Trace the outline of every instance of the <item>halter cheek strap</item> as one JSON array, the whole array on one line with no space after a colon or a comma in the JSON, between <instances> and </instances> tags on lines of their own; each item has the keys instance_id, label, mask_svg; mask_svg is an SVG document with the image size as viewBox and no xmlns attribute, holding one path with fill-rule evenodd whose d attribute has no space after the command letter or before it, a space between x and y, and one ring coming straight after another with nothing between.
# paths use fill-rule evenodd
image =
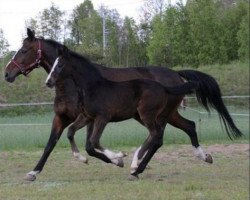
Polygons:
<instances>
[{"instance_id":1,"label":"halter cheek strap","mask_svg":"<svg viewBox=\"0 0 250 200\"><path fill-rule=\"evenodd\" d=\"M34 68L38 68L41 61L42 53L41 48L41 44L40 40L38 40L38 44L37 57L35 61L27 66L28 67L24 67L26 66L18 63L13 59L10 61L17 66L23 75L27 76Z\"/></svg>"}]
</instances>

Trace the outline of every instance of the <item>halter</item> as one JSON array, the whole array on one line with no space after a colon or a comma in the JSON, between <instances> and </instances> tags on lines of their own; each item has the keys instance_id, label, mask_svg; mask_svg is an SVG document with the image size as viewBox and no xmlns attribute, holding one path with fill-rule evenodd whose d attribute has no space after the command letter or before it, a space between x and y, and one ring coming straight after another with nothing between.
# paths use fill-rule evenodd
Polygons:
<instances>
[{"instance_id":1,"label":"halter","mask_svg":"<svg viewBox=\"0 0 250 200\"><path fill-rule=\"evenodd\" d=\"M41 43L39 39L36 41L38 41L38 45L37 56L36 60L32 63L30 64L25 68L26 65L18 64L13 58L10 62L11 64L11 62L16 65L23 75L26 76L35 68L38 68L41 61L42 54L41 47Z\"/></svg>"}]
</instances>

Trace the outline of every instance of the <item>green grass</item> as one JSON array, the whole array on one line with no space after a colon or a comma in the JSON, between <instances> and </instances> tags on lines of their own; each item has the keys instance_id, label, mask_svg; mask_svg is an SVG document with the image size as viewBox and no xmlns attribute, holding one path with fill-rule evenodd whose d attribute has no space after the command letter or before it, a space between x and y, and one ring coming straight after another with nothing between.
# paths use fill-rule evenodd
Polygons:
<instances>
[{"instance_id":1,"label":"green grass","mask_svg":"<svg viewBox=\"0 0 250 200\"><path fill-rule=\"evenodd\" d=\"M127 180L127 178L132 157L132 148L119 148L131 154L125 158L125 167L121 169L110 164L106 164L94 158L90 158L89 165L82 164L73 159L69 149L56 148L50 157L42 173L38 175L37 180L31 183L26 182L22 179L26 173L33 168L42 151L6 151L0 153L0 199L6 200L19 199L29 200L58 199L62 200L66 199L101 200L146 200L150 199L165 200L243 200L249 199L249 154L248 150L242 150L227 152L214 151L212 154L214 158L214 164L208 164L194 158L192 154L192 148L188 145L169 145L160 149L151 160L149 169L142 174L139 181L131 182ZM226 149L229 145L220 145L220 149ZM234 145L230 145L230 149L234 149ZM203 146L206 149L210 146Z\"/></svg>"},{"instance_id":2,"label":"green grass","mask_svg":"<svg viewBox=\"0 0 250 200\"><path fill-rule=\"evenodd\" d=\"M0 116L0 124L6 125L0 127L0 199L7 200L19 199L32 200L55 199L112 200L146 200L150 199L165 200L242 200L249 199L249 150L237 150L233 145L240 145L249 144L249 117L234 117L235 122L246 136L236 141L230 141L222 129L217 115L200 115L195 112L180 110L181 114L187 118L196 122L199 139L205 151L210 152L214 159L214 164L210 165L194 158L190 142L186 134L175 128L167 126L164 139L164 145L157 153L149 164L151 168L147 170L140 176L140 180L135 182L127 181L133 151L147 138L147 130L133 120L109 124L103 134L101 142L104 146L115 151L121 150L130 154L125 159L125 168L119 168L101 161L94 158L89 158L89 165L82 164L72 158L70 146L65 133L63 135L47 162L42 173L38 175L37 180L31 183L27 183L23 179L26 173L33 169L41 155L50 133L50 129L53 113L33 114L18 116ZM77 132L76 140L83 155L87 156L83 149L86 129ZM5 124L27 124L28 123L36 123L45 125L27 126L10 126ZM245 113L249 111L228 106L231 112L240 113ZM231 151L219 151L218 147L224 149L231 146ZM216 148L208 149L216 144Z\"/></svg>"},{"instance_id":3,"label":"green grass","mask_svg":"<svg viewBox=\"0 0 250 200\"><path fill-rule=\"evenodd\" d=\"M48 140L50 132L53 113L44 113L46 114L34 115L27 115L12 117L0 117L0 142L0 150L30 149L43 148ZM147 129L142 126L134 120L130 120L118 123L112 123L108 124L101 139L102 144L109 147L138 146L145 140L148 134ZM188 110L184 111L180 110L183 116L196 122L196 127L201 144L226 143L233 143L227 136L226 132L222 129L218 115L199 115L199 114ZM164 144L190 144L190 141L188 137L184 132L169 125L168 124L165 131L164 140ZM238 142L246 142L249 137L249 117L233 117L236 124L244 134L245 136L236 141ZM83 150L83 145L85 142L86 129L77 131L76 138L77 143ZM66 129L62 137L57 145L60 147L69 147L69 143L66 136ZM26 126L20 125L10 125L13 124L43 124L41 125L30 125ZM241 110L240 113L245 112Z\"/></svg>"}]
</instances>

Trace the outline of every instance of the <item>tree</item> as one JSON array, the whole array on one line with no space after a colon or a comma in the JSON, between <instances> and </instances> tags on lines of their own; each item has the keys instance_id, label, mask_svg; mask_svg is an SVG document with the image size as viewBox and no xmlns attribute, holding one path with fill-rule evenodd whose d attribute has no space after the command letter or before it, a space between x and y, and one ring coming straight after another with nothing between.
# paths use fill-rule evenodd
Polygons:
<instances>
[{"instance_id":1,"label":"tree","mask_svg":"<svg viewBox=\"0 0 250 200\"><path fill-rule=\"evenodd\" d=\"M240 59L243 60L249 60L249 35L249 10L248 8L247 14L243 17L241 22L240 24L240 28L237 34L237 40L239 45L238 54Z\"/></svg>"},{"instance_id":2,"label":"tree","mask_svg":"<svg viewBox=\"0 0 250 200\"><path fill-rule=\"evenodd\" d=\"M250 3L245 0L239 0L235 2L230 3L232 4L227 3L226 9L225 6L225 2L221 2L222 6L219 13L221 13L220 17L221 21L220 25L223 31L220 36L221 40L222 40L225 47L228 59L228 61L233 60L235 60L239 58L238 50L240 47L240 45L237 38L238 31L239 31L241 27L241 23L243 19L247 14L249 10L248 5Z\"/></svg>"},{"instance_id":3,"label":"tree","mask_svg":"<svg viewBox=\"0 0 250 200\"><path fill-rule=\"evenodd\" d=\"M122 27L123 21L120 16L116 9L110 10L103 7L102 6L99 12L100 14L105 12L104 18L106 26L105 34L106 40L105 60L105 63L109 65L110 66L120 66L122 61L121 57L122 53Z\"/></svg>"},{"instance_id":4,"label":"tree","mask_svg":"<svg viewBox=\"0 0 250 200\"><path fill-rule=\"evenodd\" d=\"M92 59L96 61L101 60L102 60L102 20L100 16L96 10L95 11L93 5L90 0L86 0L78 6L73 10L73 13L70 20L69 21L69 26L71 34L72 40L71 44L73 44L73 49L79 52L87 55Z\"/></svg>"},{"instance_id":5,"label":"tree","mask_svg":"<svg viewBox=\"0 0 250 200\"><path fill-rule=\"evenodd\" d=\"M4 34L2 29L0 29L0 57L3 57L8 51L8 49L9 45L7 40L5 39Z\"/></svg>"},{"instance_id":6,"label":"tree","mask_svg":"<svg viewBox=\"0 0 250 200\"><path fill-rule=\"evenodd\" d=\"M135 21L131 18L125 17L123 25L122 34L122 40L120 41L122 46L122 64L128 67L133 66L140 66L145 65L145 59L146 55L145 48L143 50L142 42L138 36L138 28L135 23Z\"/></svg>"},{"instance_id":7,"label":"tree","mask_svg":"<svg viewBox=\"0 0 250 200\"><path fill-rule=\"evenodd\" d=\"M83 38L84 37L82 32L80 29L81 26L80 23L85 20L91 17L95 12L92 2L89 0L85 0L85 1L75 8L71 17L71 20L69 20L69 26L71 30L71 35L73 39L76 43L78 45L82 42Z\"/></svg>"},{"instance_id":8,"label":"tree","mask_svg":"<svg viewBox=\"0 0 250 200\"><path fill-rule=\"evenodd\" d=\"M188 14L186 7L181 3L176 4L178 5L167 7L161 17L159 15L154 18L153 23L153 28L151 37L149 41L149 44L147 48L147 55L148 53L150 63L155 65L159 65L171 67L175 65L182 64L180 65L186 64L192 62L192 45L190 42L190 28Z\"/></svg>"},{"instance_id":9,"label":"tree","mask_svg":"<svg viewBox=\"0 0 250 200\"><path fill-rule=\"evenodd\" d=\"M61 40L63 35L62 33L63 28L62 26L63 22L63 18L64 12L60 10L59 9L53 2L50 7L45 9L39 13L36 19L32 18L31 18L25 22L26 26L34 30L37 34L42 36L43 37L47 37L51 39L57 40Z\"/></svg>"},{"instance_id":10,"label":"tree","mask_svg":"<svg viewBox=\"0 0 250 200\"><path fill-rule=\"evenodd\" d=\"M153 22L152 33L150 41L149 39L149 44L147 47L147 55L149 58L149 63L154 65L158 65L161 66L166 65L165 58L164 60L165 54L165 50L168 44L167 45L166 36L167 28L163 22L163 21L160 16L158 16L158 15L154 17Z\"/></svg>"},{"instance_id":11,"label":"tree","mask_svg":"<svg viewBox=\"0 0 250 200\"><path fill-rule=\"evenodd\" d=\"M54 5L56 4L52 3L49 9L44 9L40 14L40 28L44 37L48 37L57 40L59 40L61 36L60 34L62 31L62 25L61 27L62 21L63 23L62 17L64 13L58 9L60 8Z\"/></svg>"},{"instance_id":12,"label":"tree","mask_svg":"<svg viewBox=\"0 0 250 200\"><path fill-rule=\"evenodd\" d=\"M154 16L158 15L161 19L164 9L165 11L166 5L166 0L145 0L143 6L141 8L142 15L141 17L146 21L150 21L152 20ZM168 4L170 4L169 1L170 0L168 0Z\"/></svg>"}]
</instances>

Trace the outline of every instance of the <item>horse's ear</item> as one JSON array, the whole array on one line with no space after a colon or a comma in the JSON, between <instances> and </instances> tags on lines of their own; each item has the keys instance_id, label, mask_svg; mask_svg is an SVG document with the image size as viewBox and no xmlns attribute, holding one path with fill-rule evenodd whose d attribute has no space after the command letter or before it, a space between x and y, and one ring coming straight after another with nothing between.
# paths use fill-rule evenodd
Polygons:
<instances>
[{"instance_id":1,"label":"horse's ear","mask_svg":"<svg viewBox=\"0 0 250 200\"><path fill-rule=\"evenodd\" d=\"M35 31L34 30L32 31L31 29L27 28L27 35L30 40L33 40L35 37Z\"/></svg>"}]
</instances>

